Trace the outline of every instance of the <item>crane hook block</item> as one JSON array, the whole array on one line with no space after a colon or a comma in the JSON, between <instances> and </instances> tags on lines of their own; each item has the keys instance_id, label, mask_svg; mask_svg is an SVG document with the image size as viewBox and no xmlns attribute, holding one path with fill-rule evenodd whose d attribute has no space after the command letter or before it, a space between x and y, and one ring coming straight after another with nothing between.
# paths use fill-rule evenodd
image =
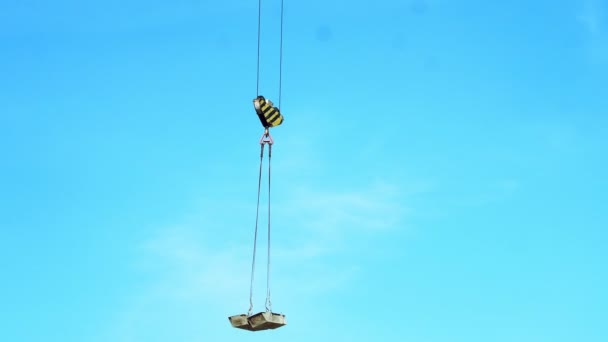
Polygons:
<instances>
[{"instance_id":1,"label":"crane hook block","mask_svg":"<svg viewBox=\"0 0 608 342\"><path fill-rule=\"evenodd\" d=\"M269 312L261 312L248 317L246 314L231 316L230 315L229 319L233 327L245 330L254 331L258 331L265 330L274 329L287 325L285 315Z\"/></svg>"},{"instance_id":2,"label":"crane hook block","mask_svg":"<svg viewBox=\"0 0 608 342\"><path fill-rule=\"evenodd\" d=\"M278 126L282 124L284 120L283 116L278 108L273 105L272 101L265 99L263 96L259 95L253 101L256 112L262 124L265 128L274 127Z\"/></svg>"}]
</instances>

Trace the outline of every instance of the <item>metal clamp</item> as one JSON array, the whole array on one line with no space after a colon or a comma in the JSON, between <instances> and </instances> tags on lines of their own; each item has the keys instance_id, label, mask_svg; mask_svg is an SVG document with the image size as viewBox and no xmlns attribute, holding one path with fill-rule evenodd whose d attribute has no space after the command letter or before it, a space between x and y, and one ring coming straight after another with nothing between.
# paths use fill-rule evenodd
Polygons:
<instances>
[{"instance_id":1,"label":"metal clamp","mask_svg":"<svg viewBox=\"0 0 608 342\"><path fill-rule=\"evenodd\" d=\"M271 135L270 136L269 129L267 128L265 128L265 130L260 140L260 144L262 145L267 144L272 145L274 142Z\"/></svg>"}]
</instances>

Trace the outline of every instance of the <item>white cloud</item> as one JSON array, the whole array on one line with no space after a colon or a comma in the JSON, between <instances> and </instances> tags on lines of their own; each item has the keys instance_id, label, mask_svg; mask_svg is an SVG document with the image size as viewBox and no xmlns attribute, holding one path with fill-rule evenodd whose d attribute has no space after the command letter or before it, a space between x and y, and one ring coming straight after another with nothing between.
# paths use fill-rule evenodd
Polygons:
<instances>
[{"instance_id":1,"label":"white cloud","mask_svg":"<svg viewBox=\"0 0 608 342\"><path fill-rule=\"evenodd\" d=\"M601 24L602 20L601 15L601 5L600 1L596 0L585 0L583 3L583 7L581 11L578 16L578 19L587 31L591 34L597 34L601 32Z\"/></svg>"},{"instance_id":2,"label":"white cloud","mask_svg":"<svg viewBox=\"0 0 608 342\"><path fill-rule=\"evenodd\" d=\"M282 207L291 215L302 215L307 218L303 228L318 231L317 230L344 233L345 231L354 232L361 230L379 230L395 227L402 218L407 209L404 207L404 203L400 200L396 189L385 185L375 185L365 189L346 191L314 190L307 188L302 188L295 190L293 199Z\"/></svg>"},{"instance_id":3,"label":"white cloud","mask_svg":"<svg viewBox=\"0 0 608 342\"><path fill-rule=\"evenodd\" d=\"M582 8L577 17L587 35L587 41L586 41L588 52L592 62L597 63L608 63L608 30L605 19L606 5L602 0L584 0L582 4Z\"/></svg>"},{"instance_id":4,"label":"white cloud","mask_svg":"<svg viewBox=\"0 0 608 342\"><path fill-rule=\"evenodd\" d=\"M247 283L248 278L239 271L247 267L244 249L239 246L231 246L213 247L213 242L206 241L205 235L198 232L202 227L184 225L184 226L163 229L140 246L141 264L148 272L157 274L162 288L169 289L172 297L182 300L192 300L203 301L213 305L223 304L227 301Z\"/></svg>"},{"instance_id":5,"label":"white cloud","mask_svg":"<svg viewBox=\"0 0 608 342\"><path fill-rule=\"evenodd\" d=\"M153 329L169 333L173 329L182 329L181 336L197 333L185 325L191 319L212 319L214 325L223 324L229 329L227 316L246 312L249 305L249 293L253 229L234 230L235 220L219 223L208 214L224 215L219 208L208 207L199 217L191 216L184 222L171 227L161 228L137 247L138 258L134 263L134 276L148 279L116 315L111 330L104 338L116 341L134 341L144 339L142 331ZM344 243L360 232L368 230L378 231L396 227L403 215L403 208L398 199L399 189L385 184L377 184L357 191L317 190L302 186L285 201L277 205L277 233L273 233L271 290L273 294L273 310L289 312L290 308L297 307L301 310L313 301L337 294L346 289L364 272L355 264L340 255L348 250L348 243ZM263 310L266 284L266 228L262 223L259 230L254 295L254 311ZM205 325L197 327L204 332Z\"/></svg>"},{"instance_id":6,"label":"white cloud","mask_svg":"<svg viewBox=\"0 0 608 342\"><path fill-rule=\"evenodd\" d=\"M298 308L299 314L313 302L325 298L334 298L350 288L366 271L348 257L361 252L356 248L368 243L369 235L391 234L392 229L401 229L408 210L403 199L404 189L387 181L374 181L346 190L320 184L318 175L332 166L321 152L331 129L320 127L310 131L284 129L274 135L276 146L273 150L273 182L272 223L272 262L271 286L273 297L273 309L289 313L290 308ZM154 323L165 318L174 323L173 329L181 328L191 331L169 311L163 312L163 308L176 308L178 316L200 320L201 324L212 314L216 324L229 325L226 316L245 312L249 305L249 293L252 250L255 197L248 197L244 200L229 201L205 198L199 205L202 209L170 227L161 227L138 246L138 259L134 264L134 274L148 279L115 319L110 340L122 341L116 336L133 336L123 341L145 340L134 327L148 325L155 329ZM264 309L266 281L266 241L265 198L261 200L257 258L254 291L255 310ZM322 116L309 113L293 119L294 126L305 127L308 119L313 123ZM205 331L205 326L198 325L198 331Z\"/></svg>"},{"instance_id":7,"label":"white cloud","mask_svg":"<svg viewBox=\"0 0 608 342\"><path fill-rule=\"evenodd\" d=\"M456 202L455 202L458 207L482 207L499 204L513 199L514 197L519 195L523 188L523 184L520 180L513 178L505 178L503 179L496 179L489 181L478 181L475 190L469 189L467 193L461 195L455 198Z\"/></svg>"}]
</instances>

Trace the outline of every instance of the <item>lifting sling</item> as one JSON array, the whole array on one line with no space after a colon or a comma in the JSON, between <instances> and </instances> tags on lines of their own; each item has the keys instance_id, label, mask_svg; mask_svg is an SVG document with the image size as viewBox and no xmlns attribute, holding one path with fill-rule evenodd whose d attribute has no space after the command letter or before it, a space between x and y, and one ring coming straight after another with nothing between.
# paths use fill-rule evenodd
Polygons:
<instances>
[{"instance_id":1,"label":"lifting sling","mask_svg":"<svg viewBox=\"0 0 608 342\"><path fill-rule=\"evenodd\" d=\"M256 213L256 219L254 237L253 255L251 276L250 293L250 305L248 315L251 316L253 311L253 287L255 268L255 264L257 244L258 223L259 213L259 208L261 188L262 170L264 151L264 147L267 143L268 145L268 207L267 254L267 285L266 308L267 312L271 312L270 285L270 266L271 234L271 221L270 217L271 211L270 193L271 189L271 165L272 145L274 142L267 128L265 131L260 140L261 149L260 154L260 162L258 182L257 202Z\"/></svg>"},{"instance_id":2,"label":"lifting sling","mask_svg":"<svg viewBox=\"0 0 608 342\"><path fill-rule=\"evenodd\" d=\"M271 223L270 215L271 213L270 197L271 187L271 162L273 139L267 127L260 139L260 161L258 181L257 203L256 210L256 221L255 226L250 288L250 306L247 314L230 316L229 319L233 327L245 330L254 331L273 329L286 325L285 315L272 312L272 307L270 285ZM263 161L264 153L264 147L268 143L268 210L267 251L267 277L266 300L265 305L266 311L253 315L253 288L257 246L258 225Z\"/></svg>"}]
</instances>

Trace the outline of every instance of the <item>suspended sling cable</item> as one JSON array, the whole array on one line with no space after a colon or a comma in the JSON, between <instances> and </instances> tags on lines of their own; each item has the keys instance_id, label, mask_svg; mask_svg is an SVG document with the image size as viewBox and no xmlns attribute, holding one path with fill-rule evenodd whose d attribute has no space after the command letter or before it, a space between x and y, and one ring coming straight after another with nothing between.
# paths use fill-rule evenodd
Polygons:
<instances>
[{"instance_id":1,"label":"suspended sling cable","mask_svg":"<svg viewBox=\"0 0 608 342\"><path fill-rule=\"evenodd\" d=\"M256 250L257 240L259 205L261 185L262 172L263 156L264 145L262 143L261 148L260 159L259 174L258 187L257 200L256 215L256 219L254 237L253 255L251 276L250 295L250 306L248 312L250 316L253 309L253 288L255 268Z\"/></svg>"},{"instance_id":2,"label":"suspended sling cable","mask_svg":"<svg viewBox=\"0 0 608 342\"><path fill-rule=\"evenodd\" d=\"M250 289L250 306L247 314L230 316L229 319L233 327L251 331L256 331L270 329L275 329L280 327L286 325L285 315L272 312L272 306L270 294L270 258L271 246L270 248L271 239L270 235L271 231L271 219L270 221L271 205L270 197L271 191L271 161L273 140L269 132L269 128L266 128L260 140L261 147L260 156L260 164L258 182L257 204L256 209L256 220L254 236L254 241L252 269ZM260 197L261 189L261 179L263 162L264 148L265 143L269 145L268 158L268 240L267 285L266 312L262 312L252 315L253 305L253 288L255 265L255 257L256 253Z\"/></svg>"},{"instance_id":3,"label":"suspended sling cable","mask_svg":"<svg viewBox=\"0 0 608 342\"><path fill-rule=\"evenodd\" d=\"M267 259L267 290L266 305L265 305L267 312L272 312L271 308L272 304L271 305L270 282L270 269L271 263L270 259L271 243L271 217L270 219L271 207L270 197L271 189L271 164L272 144L269 144L268 172L268 222Z\"/></svg>"},{"instance_id":4,"label":"suspended sling cable","mask_svg":"<svg viewBox=\"0 0 608 342\"><path fill-rule=\"evenodd\" d=\"M270 199L271 189L271 159L273 139L266 128L265 132L260 141L261 146L259 175L258 180L258 187L256 211L256 219L254 237L252 268L250 290L250 305L248 314L251 315L253 308L253 289L255 266L257 243L257 239L259 216L259 208L261 188L261 180L263 160L264 150L264 145L269 144L268 165L268 207L267 256L267 279L266 300L265 304L267 312L271 312L270 283L270 273L271 231L271 221L270 217L271 211L271 203Z\"/></svg>"}]
</instances>

